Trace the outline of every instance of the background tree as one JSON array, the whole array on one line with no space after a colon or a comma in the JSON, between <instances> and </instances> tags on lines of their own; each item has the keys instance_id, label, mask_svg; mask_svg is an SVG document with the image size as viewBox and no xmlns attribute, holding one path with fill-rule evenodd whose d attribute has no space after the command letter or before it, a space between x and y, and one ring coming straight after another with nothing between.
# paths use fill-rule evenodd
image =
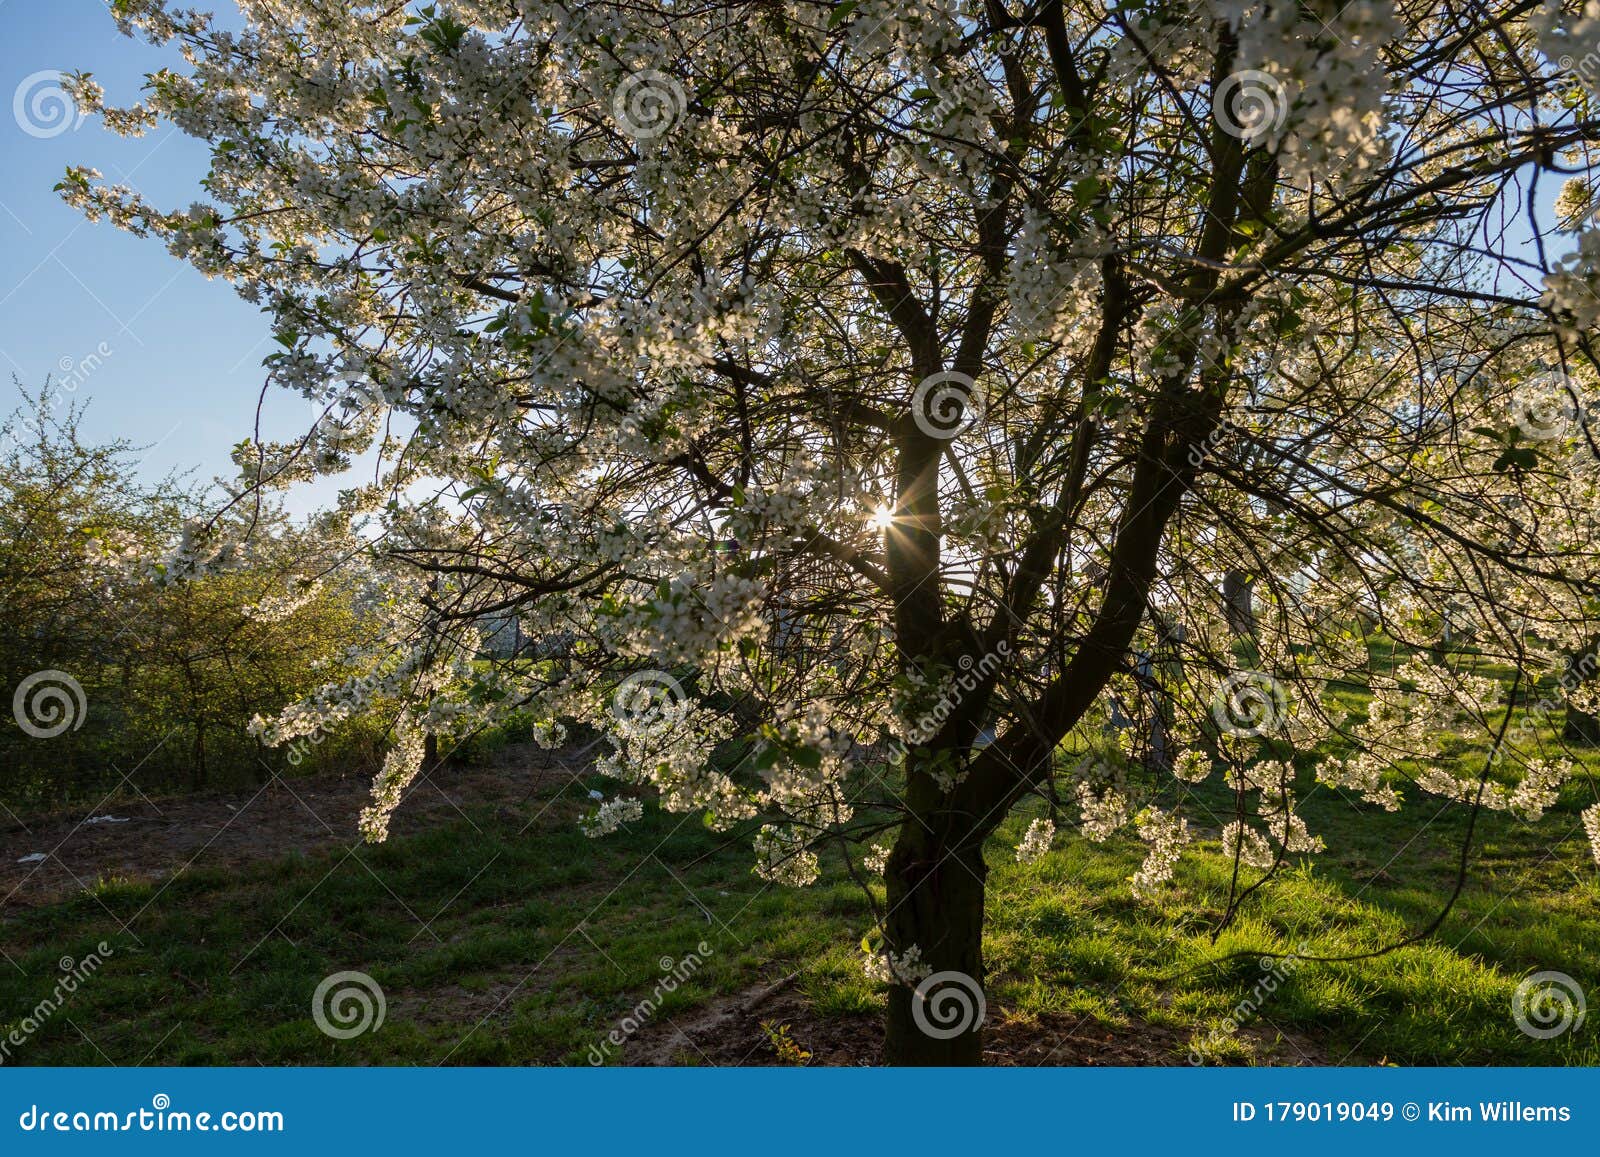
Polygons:
<instances>
[{"instance_id":1,"label":"background tree","mask_svg":"<svg viewBox=\"0 0 1600 1157\"><path fill-rule=\"evenodd\" d=\"M236 779L242 770L260 782L284 767L282 759L262 750L249 728L256 715L271 713L345 668L340 656L368 636L348 575L335 570L331 577L317 577L316 559L330 566L328 545L313 529L292 526L279 513L254 519L247 538L251 552L222 571L144 587L140 594L145 605L124 630L124 639L141 671L128 686L130 708L137 717L164 729L167 741L183 753L191 789L209 786L211 773L220 766ZM341 757L360 763L371 754L371 729L324 750L296 749L292 765L326 766Z\"/></svg>"},{"instance_id":2,"label":"background tree","mask_svg":"<svg viewBox=\"0 0 1600 1157\"><path fill-rule=\"evenodd\" d=\"M173 479L147 485L134 477L135 451L126 441L95 447L79 438L80 406L63 402L48 383L35 395L23 390L24 403L0 428L0 614L9 627L0 643L0 668L9 687L38 668L39 656L48 655L69 666L106 661L117 634L101 624L108 590L119 581L111 552L129 548L157 553L163 531L174 532L180 524L184 492Z\"/></svg>"},{"instance_id":3,"label":"background tree","mask_svg":"<svg viewBox=\"0 0 1600 1157\"><path fill-rule=\"evenodd\" d=\"M46 385L0 427L0 615L8 628L0 640L0 673L12 702L0 740L7 775L0 800L34 806L84 798L104 802L127 784L148 792L208 786L215 771L231 782L261 780L274 770L360 760L376 738L370 725L326 746L310 745L290 758L264 749L247 730L253 718L313 689L328 676L344 671L343 648L359 645L367 632L358 604L359 572L344 567L319 580L315 572L339 557L338 546L312 528L294 527L271 507L250 511L245 545L220 572L173 582L152 563L181 543L186 521L200 510L203 497L177 479L142 481L137 449L124 441L95 446L80 436L81 411Z\"/></svg>"},{"instance_id":4,"label":"background tree","mask_svg":"<svg viewBox=\"0 0 1600 1157\"><path fill-rule=\"evenodd\" d=\"M1242 896L1319 842L1295 812L1310 778L1382 807L1414 789L1536 815L1570 768L1513 745L1479 768L1434 750L1440 721L1504 738L1509 699L1593 635L1595 444L1571 411L1591 385L1599 242L1586 205L1600 21L1576 4L1194 0L636 4L246 4L237 34L154 0L114 0L123 27L181 45L189 69L153 74L142 106L103 110L110 127L136 133L164 118L213 145L205 202L170 212L77 168L61 184L68 201L167 245L271 311L280 343L269 376L328 407L305 438L240 451L249 490L339 470L376 445L379 474L341 499L343 517L368 520L375 564L391 575L389 638L368 656L387 686L411 695L364 821L378 839L434 736L516 709L604 728L614 745L602 768L720 826L753 828L760 874L804 885L827 853L862 869L860 844L892 831L873 972L889 982L888 1058L901 1063L975 1062L981 1052L976 1017L937 1032L954 990L981 982L985 836L1026 796L1073 800L1093 836L1131 824L1150 849L1134 890L1158 890L1192 831L1176 810L1141 803L1127 750L1069 768L1054 753L1128 690L1160 627L1179 653L1163 664L1176 776L1197 781L1224 767L1237 802L1220 826ZM479 617L512 610L532 637L570 637L571 665L472 665ZM1231 572L1254 579L1253 669L1240 669L1219 580ZM1514 674L1492 679L1430 654L1444 604L1476 649ZM173 563L202 571L230 548L222 519ZM1372 687L1373 710L1353 719L1324 700L1328 681ZM1579 236L1556 245L1547 182L1572 173L1559 223ZM283 740L312 725L302 705L273 734ZM100 89L81 77L79 103L102 110ZM1395 645L1376 663L1368 623Z\"/></svg>"}]
</instances>

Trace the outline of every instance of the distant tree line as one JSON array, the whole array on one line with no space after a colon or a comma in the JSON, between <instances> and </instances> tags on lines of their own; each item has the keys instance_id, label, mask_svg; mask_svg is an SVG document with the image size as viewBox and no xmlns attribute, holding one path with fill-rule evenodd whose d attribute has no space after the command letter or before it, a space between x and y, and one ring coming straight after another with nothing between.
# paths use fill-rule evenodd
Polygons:
<instances>
[{"instance_id":1,"label":"distant tree line","mask_svg":"<svg viewBox=\"0 0 1600 1157\"><path fill-rule=\"evenodd\" d=\"M204 495L180 478L150 481L140 472L137 448L124 441L95 446L80 436L81 410L45 388L0 426L0 676L0 800L15 809L97 801L109 795L225 787L265 781L276 771L301 773L340 765L369 771L383 737L379 723L350 729L287 754L262 746L247 730L251 720L348 673L341 659L364 635L357 592L349 576L313 582L294 576L332 546L274 509L251 510L250 547L224 572L169 582L164 559L181 548L187 523L203 509Z\"/></svg>"}]
</instances>

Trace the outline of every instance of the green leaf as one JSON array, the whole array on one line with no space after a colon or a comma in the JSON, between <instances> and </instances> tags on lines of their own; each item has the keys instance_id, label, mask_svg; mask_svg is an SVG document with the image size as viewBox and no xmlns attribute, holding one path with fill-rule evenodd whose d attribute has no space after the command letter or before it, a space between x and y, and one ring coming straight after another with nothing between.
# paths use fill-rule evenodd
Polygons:
<instances>
[{"instance_id":1,"label":"green leaf","mask_svg":"<svg viewBox=\"0 0 1600 1157\"><path fill-rule=\"evenodd\" d=\"M1493 464L1493 469L1498 472L1530 470L1538 464L1538 453L1532 448L1522 448L1508 447Z\"/></svg>"}]
</instances>

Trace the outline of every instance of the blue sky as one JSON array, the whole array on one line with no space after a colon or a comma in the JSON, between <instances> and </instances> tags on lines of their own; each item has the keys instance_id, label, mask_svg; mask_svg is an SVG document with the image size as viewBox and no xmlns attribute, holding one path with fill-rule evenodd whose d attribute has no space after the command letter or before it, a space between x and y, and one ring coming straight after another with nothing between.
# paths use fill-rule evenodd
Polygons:
<instances>
[{"instance_id":1,"label":"blue sky","mask_svg":"<svg viewBox=\"0 0 1600 1157\"><path fill-rule=\"evenodd\" d=\"M144 447L142 469L153 474L193 470L198 481L233 473L228 450L253 429L263 376L261 360L272 349L265 314L237 298L226 282L209 281L167 253L161 241L127 235L107 223L90 224L62 202L52 188L69 164L91 164L109 180L130 184L164 207L184 207L198 199L208 156L203 145L164 125L142 139L120 139L89 118L76 125L31 116L28 105L55 82L38 73L80 69L94 74L113 105L136 102L145 72L179 62L174 55L120 35L101 0L0 0L0 95L6 103L0 122L5 163L0 183L0 383L6 413L20 401L14 378L30 388L90 358L72 395L88 404L84 429L95 442L124 438ZM265 407L266 433L282 437L309 421L309 405L273 390ZM293 497L292 509L309 510L316 497L306 492Z\"/></svg>"},{"instance_id":2,"label":"blue sky","mask_svg":"<svg viewBox=\"0 0 1600 1157\"><path fill-rule=\"evenodd\" d=\"M175 54L120 35L101 0L0 0L0 98L9 98L0 122L5 161L0 189L0 409L8 413L21 399L12 378L33 389L64 370L78 382L72 395L87 404L84 432L95 442L124 438L143 448L142 469L153 475L190 470L199 482L233 473L228 450L253 430L264 374L260 361L272 350L266 317L221 282L211 282L169 255L160 241L131 237L106 223L90 224L63 203L52 188L69 164L92 165L114 182L128 183L165 208L184 207L199 198L208 155L204 146L164 124L142 139L122 139L107 132L95 121L30 123L29 98L47 98L57 70L89 70L106 89L108 104L134 104L146 71L180 63ZM301 433L311 419L310 405L274 389L263 402L263 433L272 438ZM302 513L331 498L340 483L325 480L290 492L290 509ZM1559 181L1549 180L1542 199L1552 197ZM87 358L95 363L91 372L74 372Z\"/></svg>"}]
</instances>

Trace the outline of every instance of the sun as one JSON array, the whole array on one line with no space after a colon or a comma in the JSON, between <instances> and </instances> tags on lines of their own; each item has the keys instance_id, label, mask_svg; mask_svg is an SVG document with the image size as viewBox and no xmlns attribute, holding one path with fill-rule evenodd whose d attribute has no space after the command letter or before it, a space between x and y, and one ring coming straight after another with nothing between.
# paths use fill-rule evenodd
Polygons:
<instances>
[{"instance_id":1,"label":"sun","mask_svg":"<svg viewBox=\"0 0 1600 1157\"><path fill-rule=\"evenodd\" d=\"M894 523L894 511L886 505L878 505L871 514L871 524L880 531L887 531Z\"/></svg>"}]
</instances>

